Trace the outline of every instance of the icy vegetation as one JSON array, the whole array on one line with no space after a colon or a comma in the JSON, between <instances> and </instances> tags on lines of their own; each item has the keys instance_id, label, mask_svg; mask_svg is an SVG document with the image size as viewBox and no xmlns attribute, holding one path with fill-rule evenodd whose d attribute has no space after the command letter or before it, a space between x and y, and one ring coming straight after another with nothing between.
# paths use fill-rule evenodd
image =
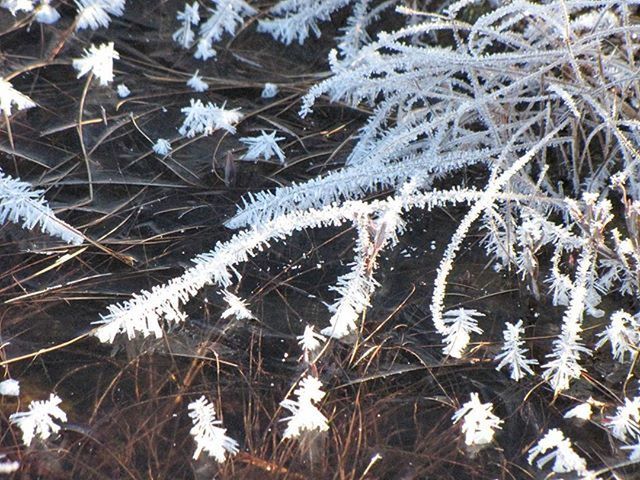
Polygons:
<instances>
[{"instance_id":1,"label":"icy vegetation","mask_svg":"<svg viewBox=\"0 0 640 480\"><path fill-rule=\"evenodd\" d=\"M569 421L584 421L610 432L616 458L583 455L562 428L542 424L519 460L521 468L598 479L640 460L640 397L627 392L640 346L640 104L638 0L459 1L440 4L394 0L284 0L274 3L215 0L182 4L176 13L171 47L189 50L200 63L216 62L224 45L245 28L281 44L282 52L321 37L332 19L346 18L331 44L326 75L317 76L296 107L300 118L310 122L328 104L360 112L366 118L343 155L343 166L304 181L273 182L281 186L245 194L233 215L223 220L230 233L192 260L181 274L110 305L92 325L91 335L106 343L169 337L189 320L187 305L206 288L218 291L227 306L219 316L229 322L260 322L260 314L241 289L245 266L267 255L274 244L292 242L303 232L318 230L349 232L354 245L343 270L326 289L325 317L305 318L304 332L297 339L302 352L289 392L280 402L279 421L269 427L280 432L280 441L308 444L329 435L340 408L329 408L334 391L352 386L351 381L337 382L337 371L370 361L366 357L385 348L371 340L381 326L366 314L384 283L383 257L391 253L413 226L443 207L462 212L438 259L425 320L437 344L429 355L460 366L488 362L511 382L527 383L579 404L564 417ZM242 105L207 101L218 80L192 70L179 82L191 97L171 140L154 135L149 149L167 163L182 146L214 135L234 138L239 148L228 156L226 183L232 182L232 157L287 168L289 130L272 120L266 130L234 136L256 114ZM517 317L491 328L491 312L461 306L449 293L460 255L479 238L489 267L503 275L512 274L534 300L545 298L561 312L540 352L530 351L527 323ZM34 226L75 246L85 237L53 214L40 191L0 171L0 224L8 220L31 230ZM467 402L438 396L452 411L451 423L465 449L499 449L510 422L483 392L470 384ZM196 460L204 450L220 464L235 461L247 440L229 438L206 395L189 403ZM581 379L593 378L592 357L605 354L628 370L622 395L609 405L608 416L593 416L594 400L573 387ZM49 417L67 421L53 393L48 403L32 402L29 412L11 415L27 444L61 430ZM111 42L85 48L83 57L71 59L78 77L96 78L106 90L114 80L113 60L121 58ZM104 28L126 12L126 3L77 0L76 30ZM36 97L16 90L9 74L0 79L0 107L7 122L38 108ZM275 102L284 93L272 82L254 84L260 102ZM327 352L343 347L354 351L338 368ZM47 1L39 6L44 25L59 21ZM2 3L13 16L37 8L18 2ZM355 355L359 345L365 345L368 353ZM91 184L90 162L82 146Z\"/></svg>"}]
</instances>

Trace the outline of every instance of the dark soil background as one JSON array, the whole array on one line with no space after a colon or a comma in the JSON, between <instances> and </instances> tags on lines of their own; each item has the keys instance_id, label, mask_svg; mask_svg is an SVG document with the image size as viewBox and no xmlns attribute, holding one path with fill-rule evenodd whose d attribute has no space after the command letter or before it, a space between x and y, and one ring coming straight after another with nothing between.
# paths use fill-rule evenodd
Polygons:
<instances>
[{"instance_id":1,"label":"dark soil background","mask_svg":"<svg viewBox=\"0 0 640 480\"><path fill-rule=\"evenodd\" d=\"M2 429L1 452L23 463L15 478L140 479L279 478L518 479L537 478L535 469L526 464L526 452L546 429L561 425L591 466L616 463L608 433L592 424L573 425L560 419L566 409L591 395L614 406L619 400L627 370L611 363L608 351L588 359L587 371L603 375L581 379L567 395L555 399L547 387L527 380L516 383L494 368L504 321L524 320L533 357L544 359L563 313L544 298L535 300L511 273L495 273L482 252L479 231L457 260L447 302L485 312L483 343L475 343L463 361L444 358L428 314L431 286L442 253L464 210L452 210L413 215L401 243L382 261L376 279L381 283L355 344L333 343L317 367L328 394L321 408L330 421L330 432L301 442L283 441L280 403L302 372L296 338L307 323L323 328L330 316L324 304L334 300L328 289L347 268L353 250L353 232L339 229L299 233L244 265L238 290L258 319L243 322L219 318L225 307L219 292L206 289L187 306L189 321L160 339L104 345L87 335L108 306L181 273L190 259L232 234L223 226L243 194L310 178L342 165L367 114L324 100L306 120L298 117L299 100L309 87L328 73L327 54L344 15L336 15L319 40L286 47L255 31L253 23L219 45L217 59L200 63L170 40L183 2L128 2L124 17L114 19L108 30L70 32L74 9L63 3L61 21L52 26L30 25L0 10L0 69L4 76L17 72L11 83L39 104L32 109L1 121L0 168L44 190L56 213L95 242L71 248L54 239L7 224L0 227L0 332L5 373L21 381L22 397L0 399ZM204 394L213 401L230 435L240 443L241 452L222 466L204 455L196 463L186 404ZM25 449L6 418L33 399L45 399L52 390L59 394L70 419L57 439ZM494 445L481 452L469 452L451 415L476 390L506 422ZM205 138L180 139L181 109L192 97L241 109L245 116L234 136L219 131ZM79 116L86 78L77 79L71 63L87 46L113 40L121 58L115 62L116 81L108 87L90 84ZM285 137L286 166L238 161L245 148L237 138L257 134L262 129ZM198 95L184 84L197 68L211 87ZM158 137L172 139L174 151L165 159L150 150ZM259 98L265 81L279 84L280 92L273 100ZM93 177L93 198L90 194L78 122ZM118 99L114 86L124 82L133 94ZM639 478L630 471L615 478ZM383 458L370 466L375 453Z\"/></svg>"}]
</instances>

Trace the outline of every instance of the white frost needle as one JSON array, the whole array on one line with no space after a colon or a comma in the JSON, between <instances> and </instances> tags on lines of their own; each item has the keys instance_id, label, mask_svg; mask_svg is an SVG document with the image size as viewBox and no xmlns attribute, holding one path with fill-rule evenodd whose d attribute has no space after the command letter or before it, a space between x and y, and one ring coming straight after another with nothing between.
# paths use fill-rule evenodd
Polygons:
<instances>
[{"instance_id":1,"label":"white frost needle","mask_svg":"<svg viewBox=\"0 0 640 480\"><path fill-rule=\"evenodd\" d=\"M152 150L157 154L162 156L166 156L171 152L172 148L171 143L166 139L162 138L158 138L155 144L152 146Z\"/></svg>"},{"instance_id":2,"label":"white frost needle","mask_svg":"<svg viewBox=\"0 0 640 480\"><path fill-rule=\"evenodd\" d=\"M298 342L303 351L306 357L312 352L318 349L320 346L326 339L322 334L315 332L314 326L310 325L306 325L305 329L302 335L297 336Z\"/></svg>"},{"instance_id":3,"label":"white frost needle","mask_svg":"<svg viewBox=\"0 0 640 480\"><path fill-rule=\"evenodd\" d=\"M526 375L534 373L530 366L539 363L535 360L526 358L527 349L523 347L524 341L520 339L524 333L523 320L519 320L515 325L508 322L505 324L506 328L503 332L504 341L501 353L496 356L495 360L500 362L496 368L498 371L507 365L511 371L510 375L513 380L518 381Z\"/></svg>"},{"instance_id":4,"label":"white frost needle","mask_svg":"<svg viewBox=\"0 0 640 480\"><path fill-rule=\"evenodd\" d=\"M205 451L219 463L224 462L227 454L232 455L238 452L238 443L233 439L226 435L226 429L219 427L221 421L216 419L215 409L211 403L203 396L188 405L189 415L192 418L193 426L190 432L196 443L196 449L193 456L194 459L198 459L202 451Z\"/></svg>"},{"instance_id":5,"label":"white frost needle","mask_svg":"<svg viewBox=\"0 0 640 480\"><path fill-rule=\"evenodd\" d=\"M462 419L462 431L465 435L465 443L470 446L473 445L481 446L489 443L493 440L495 434L495 430L501 428L502 420L492 413L493 408L493 404L490 402L484 404L480 402L478 393L473 392L470 396L470 400L463 405L452 417L453 423L456 423Z\"/></svg>"},{"instance_id":6,"label":"white frost needle","mask_svg":"<svg viewBox=\"0 0 640 480\"><path fill-rule=\"evenodd\" d=\"M190 6L187 2L185 5L185 9L177 14L177 20L181 23L181 27L173 33L172 39L182 47L186 49L190 48L193 43L195 34L192 28L200 22L199 9L199 5L197 1L194 1Z\"/></svg>"},{"instance_id":7,"label":"white frost needle","mask_svg":"<svg viewBox=\"0 0 640 480\"><path fill-rule=\"evenodd\" d=\"M284 140L284 137L275 137L276 133L274 130L271 134L267 134L263 131L261 131L261 135L254 137L244 137L240 138L240 141L249 147L247 151L242 158L244 160L255 160L262 159L267 161L276 156L282 165L285 160L285 155L277 143L279 141Z\"/></svg>"},{"instance_id":8,"label":"white frost needle","mask_svg":"<svg viewBox=\"0 0 640 480\"><path fill-rule=\"evenodd\" d=\"M221 315L222 318L227 318L230 316L235 316L238 320L255 318L248 308L246 302L237 296L233 294L226 289L223 293L224 300L228 305L228 307Z\"/></svg>"},{"instance_id":9,"label":"white frost needle","mask_svg":"<svg viewBox=\"0 0 640 480\"><path fill-rule=\"evenodd\" d=\"M27 96L14 89L11 83L3 79L0 79L0 110L10 117L13 104L19 110L28 109L36 106L36 104Z\"/></svg>"},{"instance_id":10,"label":"white frost needle","mask_svg":"<svg viewBox=\"0 0 640 480\"><path fill-rule=\"evenodd\" d=\"M223 129L231 133L235 133L235 124L239 122L242 118L242 114L237 110L226 110L224 106L220 107L208 102L205 106L200 100L190 99L190 105L181 109L185 116L184 122L179 129L180 134L191 138L198 134L210 135L214 130Z\"/></svg>"},{"instance_id":11,"label":"white frost needle","mask_svg":"<svg viewBox=\"0 0 640 480\"><path fill-rule=\"evenodd\" d=\"M6 175L0 169L0 225L4 224L7 220L20 225L25 229L30 230L37 226L44 232L58 237L71 244L81 244L84 240L83 236L74 228L57 218L44 198L44 192L32 188L30 184Z\"/></svg>"},{"instance_id":12,"label":"white frost needle","mask_svg":"<svg viewBox=\"0 0 640 480\"><path fill-rule=\"evenodd\" d=\"M29 406L29 411L15 413L9 416L10 423L18 426L22 432L23 441L28 447L36 436L42 440L46 440L52 433L56 433L60 430L60 426L53 420L67 421L67 417L65 412L59 408L59 404L63 401L56 395L51 393L49 400L37 401L32 401Z\"/></svg>"},{"instance_id":13,"label":"white frost needle","mask_svg":"<svg viewBox=\"0 0 640 480\"><path fill-rule=\"evenodd\" d=\"M460 308L447 311L444 315L443 321L446 326L444 331L445 335L444 341L446 345L444 349L444 354L456 358L461 358L470 340L470 332L482 333L482 329L477 326L477 317L481 317L485 315L477 310L471 309Z\"/></svg>"},{"instance_id":14,"label":"white frost needle","mask_svg":"<svg viewBox=\"0 0 640 480\"><path fill-rule=\"evenodd\" d=\"M196 71L191 78L187 81L187 85L195 91L198 92L203 92L208 90L209 86L202 78L199 74L199 70Z\"/></svg>"},{"instance_id":15,"label":"white frost needle","mask_svg":"<svg viewBox=\"0 0 640 480\"><path fill-rule=\"evenodd\" d=\"M114 42L109 42L98 47L91 45L89 49L85 49L85 55L81 58L73 60L73 66L78 72L77 77L80 78L91 71L96 77L100 81L100 85L106 86L109 82L113 81L113 60L120 58L118 52L114 50Z\"/></svg>"},{"instance_id":16,"label":"white frost needle","mask_svg":"<svg viewBox=\"0 0 640 480\"><path fill-rule=\"evenodd\" d=\"M299 398L296 400L286 399L281 402L281 406L289 410L293 415L282 419L288 423L284 433L284 438L296 438L304 431L311 431L315 430L324 431L328 430L328 422L326 418L314 404L322 400L326 393L322 391L322 383L313 376L309 375L300 381L298 388L294 390L293 394Z\"/></svg>"},{"instance_id":17,"label":"white frost needle","mask_svg":"<svg viewBox=\"0 0 640 480\"><path fill-rule=\"evenodd\" d=\"M565 438L563 432L558 429L551 429L546 434L534 447L529 450L528 461L530 465L539 455L543 455L536 462L537 467L541 469L552 460L554 460L552 471L558 473L577 472L581 474L587 472L586 461L577 453L574 450L570 439Z\"/></svg>"},{"instance_id":18,"label":"white frost needle","mask_svg":"<svg viewBox=\"0 0 640 480\"><path fill-rule=\"evenodd\" d=\"M75 0L78 11L76 22L76 30L88 28L92 30L96 30L101 27L105 28L109 26L111 20L110 15L117 16L123 16L125 5L125 0Z\"/></svg>"}]
</instances>

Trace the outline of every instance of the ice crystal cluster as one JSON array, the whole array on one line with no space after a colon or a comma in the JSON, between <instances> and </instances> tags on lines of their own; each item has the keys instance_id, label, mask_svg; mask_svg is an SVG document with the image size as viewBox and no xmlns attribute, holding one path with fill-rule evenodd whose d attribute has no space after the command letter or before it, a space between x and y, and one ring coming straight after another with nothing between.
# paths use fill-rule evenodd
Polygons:
<instances>
[{"instance_id":1,"label":"ice crystal cluster","mask_svg":"<svg viewBox=\"0 0 640 480\"><path fill-rule=\"evenodd\" d=\"M16 425L22 432L23 441L25 445L29 446L35 437L44 440L48 438L54 433L57 433L61 427L55 420L66 422L67 418L66 414L59 406L62 401L57 395L51 394L49 400L33 401L30 403L28 411L15 413L10 415L9 419L11 423Z\"/></svg>"},{"instance_id":2,"label":"ice crystal cluster","mask_svg":"<svg viewBox=\"0 0 640 480\"><path fill-rule=\"evenodd\" d=\"M30 184L11 177L0 170L0 226L8 220L17 224L30 231L36 226L49 235L56 236L71 244L79 244L83 242L83 235L72 227L56 217L44 197L44 191L34 190Z\"/></svg>"},{"instance_id":3,"label":"ice crystal cluster","mask_svg":"<svg viewBox=\"0 0 640 480\"><path fill-rule=\"evenodd\" d=\"M316 378L312 376L306 376L299 382L299 386L293 392L297 399L286 399L281 402L281 406L290 411L292 415L283 419L288 423L283 435L284 438L294 438L300 436L303 431L325 431L329 428L326 417L322 413L315 404L321 401L324 397L325 393L322 389L322 383Z\"/></svg>"},{"instance_id":4,"label":"ice crystal cluster","mask_svg":"<svg viewBox=\"0 0 640 480\"><path fill-rule=\"evenodd\" d=\"M452 417L453 422L456 423L462 420L462 431L465 436L465 442L468 446L488 444L493 440L496 429L500 429L503 421L493 414L493 407L492 403L480 403L478 392L470 394L470 400L463 405Z\"/></svg>"},{"instance_id":5,"label":"ice crystal cluster","mask_svg":"<svg viewBox=\"0 0 640 480\"><path fill-rule=\"evenodd\" d=\"M219 427L222 422L216 419L215 409L211 403L203 396L188 405L189 415L193 422L193 426L190 432L193 437L197 446L193 458L197 460L203 450L219 462L224 462L227 455L233 455L238 452L238 445L236 441L226 435L226 429Z\"/></svg>"}]
</instances>

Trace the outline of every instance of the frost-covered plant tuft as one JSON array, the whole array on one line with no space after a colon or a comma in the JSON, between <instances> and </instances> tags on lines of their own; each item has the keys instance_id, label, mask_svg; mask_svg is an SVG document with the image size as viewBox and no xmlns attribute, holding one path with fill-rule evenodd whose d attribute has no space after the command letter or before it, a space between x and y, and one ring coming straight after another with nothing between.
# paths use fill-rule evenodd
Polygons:
<instances>
[{"instance_id":1,"label":"frost-covered plant tuft","mask_svg":"<svg viewBox=\"0 0 640 480\"><path fill-rule=\"evenodd\" d=\"M500 429L503 421L493 414L493 404L490 402L484 404L480 402L478 393L473 392L470 396L470 400L463 405L460 409L456 411L452 418L454 424L462 420L462 431L465 435L465 443L470 446L473 445L481 446L492 442L496 429Z\"/></svg>"},{"instance_id":2,"label":"frost-covered plant tuft","mask_svg":"<svg viewBox=\"0 0 640 480\"><path fill-rule=\"evenodd\" d=\"M14 89L11 83L0 78L0 110L8 116L11 116L12 105L16 105L17 110L30 109L37 105L27 96Z\"/></svg>"},{"instance_id":3,"label":"frost-covered plant tuft","mask_svg":"<svg viewBox=\"0 0 640 480\"><path fill-rule=\"evenodd\" d=\"M484 314L473 309L460 308L447 311L444 315L444 320L445 327L444 332L445 336L444 340L446 345L444 349L444 353L455 358L461 358L470 340L470 333L472 332L480 334L484 331L477 326L478 321L477 317L482 317Z\"/></svg>"},{"instance_id":4,"label":"frost-covered plant tuft","mask_svg":"<svg viewBox=\"0 0 640 480\"><path fill-rule=\"evenodd\" d=\"M255 137L244 137L240 138L241 142L248 146L248 149L242 157L243 160L255 160L262 159L268 162L272 157L276 156L282 165L285 161L285 156L277 142L285 139L282 137L275 137L276 133L274 130L271 134L267 134L262 130L260 135Z\"/></svg>"},{"instance_id":5,"label":"frost-covered plant tuft","mask_svg":"<svg viewBox=\"0 0 640 480\"><path fill-rule=\"evenodd\" d=\"M114 42L109 42L98 47L91 45L89 49L85 49L85 55L81 58L73 60L73 66L78 72L77 77L80 78L91 71L101 83L99 84L105 86L112 82L114 77L113 72L113 60L120 58L118 52L114 50Z\"/></svg>"},{"instance_id":6,"label":"frost-covered plant tuft","mask_svg":"<svg viewBox=\"0 0 640 480\"><path fill-rule=\"evenodd\" d=\"M506 328L503 332L504 342L501 353L496 356L495 360L500 362L495 369L500 370L508 365L510 372L510 377L517 382L527 374L533 375L534 373L530 366L537 364L537 360L526 358L527 349L523 347L524 342L521 338L524 333L524 329L522 320L518 320L515 324L505 323Z\"/></svg>"},{"instance_id":7,"label":"frost-covered plant tuft","mask_svg":"<svg viewBox=\"0 0 640 480\"><path fill-rule=\"evenodd\" d=\"M190 432L196 443L196 448L193 457L196 461L202 452L206 452L217 461L221 463L225 461L227 454L232 455L238 452L238 443L233 439L226 435L226 429L219 427L222 422L216 419L214 406L203 396L188 405L189 415L192 418L193 426Z\"/></svg>"},{"instance_id":8,"label":"frost-covered plant tuft","mask_svg":"<svg viewBox=\"0 0 640 480\"><path fill-rule=\"evenodd\" d=\"M534 447L529 450L528 461L530 465L539 455L543 455L535 461L537 466L540 470L548 463L553 460L552 471L558 473L576 472L580 474L587 474L587 469L586 462L573 448L571 440L565 437L562 431L558 429L550 429L538 442Z\"/></svg>"},{"instance_id":9,"label":"frost-covered plant tuft","mask_svg":"<svg viewBox=\"0 0 640 480\"><path fill-rule=\"evenodd\" d=\"M126 0L74 0L78 11L76 19L76 29L80 30L87 28L94 30L102 27L107 28L111 21L110 15L118 17L123 15L125 6Z\"/></svg>"},{"instance_id":10,"label":"frost-covered plant tuft","mask_svg":"<svg viewBox=\"0 0 640 480\"><path fill-rule=\"evenodd\" d=\"M281 405L292 413L292 415L282 420L288 422L284 434L284 438L298 438L303 431L325 431L329 429L327 419L314 404L321 401L325 394L322 390L322 383L314 377L309 375L305 377L299 382L299 386L293 392L297 399L286 399L281 402Z\"/></svg>"},{"instance_id":11,"label":"frost-covered plant tuft","mask_svg":"<svg viewBox=\"0 0 640 480\"><path fill-rule=\"evenodd\" d=\"M233 110L226 110L223 106L219 107L210 103L204 105L200 100L190 99L190 105L181 109L185 116L184 122L179 129L180 134L191 138L198 134L210 135L214 130L223 129L230 133L235 133L235 125L242 119L242 115L237 109Z\"/></svg>"},{"instance_id":12,"label":"frost-covered plant tuft","mask_svg":"<svg viewBox=\"0 0 640 480\"><path fill-rule=\"evenodd\" d=\"M211 0L216 8L207 8L211 16L200 26L199 33L199 37L197 41L197 49L193 57L204 60L218 55L212 45L221 39L225 32L233 36L237 29L243 25L246 17L252 16L258 13L253 7L243 0Z\"/></svg>"},{"instance_id":13,"label":"frost-covered plant tuft","mask_svg":"<svg viewBox=\"0 0 640 480\"><path fill-rule=\"evenodd\" d=\"M11 177L0 170L0 225L4 224L7 220L17 224L25 229L30 230L37 226L44 232L60 238L69 244L82 244L84 237L77 230L57 218L44 198L44 192L37 190L33 190L30 184Z\"/></svg>"},{"instance_id":14,"label":"frost-covered plant tuft","mask_svg":"<svg viewBox=\"0 0 640 480\"><path fill-rule=\"evenodd\" d=\"M66 422L67 418L66 414L59 406L62 401L56 394L50 394L49 400L33 401L30 403L28 411L11 414L9 418L11 424L17 425L22 432L23 441L25 445L29 446L35 437L45 440L50 437L52 433L57 433L61 427L55 420Z\"/></svg>"}]
</instances>

